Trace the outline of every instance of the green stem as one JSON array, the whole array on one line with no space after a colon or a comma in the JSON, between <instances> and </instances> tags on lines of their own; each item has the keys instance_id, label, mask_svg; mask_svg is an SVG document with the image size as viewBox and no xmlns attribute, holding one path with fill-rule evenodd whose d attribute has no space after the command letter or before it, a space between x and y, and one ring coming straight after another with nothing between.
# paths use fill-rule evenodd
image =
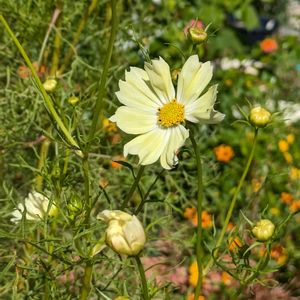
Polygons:
<instances>
[{"instance_id":1,"label":"green stem","mask_svg":"<svg viewBox=\"0 0 300 300\"><path fill-rule=\"evenodd\" d=\"M92 209L92 205L90 195L90 186L89 173L88 154L84 152L84 156L82 160L82 165L84 176L84 187L85 185L84 194L84 205L86 208L85 223L88 224L89 222L90 214Z\"/></svg>"},{"instance_id":2,"label":"green stem","mask_svg":"<svg viewBox=\"0 0 300 300\"><path fill-rule=\"evenodd\" d=\"M197 284L195 290L195 299L198 299L202 292L203 272L203 260L204 256L202 244L202 217L203 197L203 193L202 170L202 166L200 152L200 145L197 145L193 135L192 130L190 130L190 137L196 158L197 168L197 184L198 188L197 197L197 212L198 218L197 229L196 250L196 254L198 270L198 275Z\"/></svg>"},{"instance_id":3,"label":"green stem","mask_svg":"<svg viewBox=\"0 0 300 300\"><path fill-rule=\"evenodd\" d=\"M31 62L24 49L14 34L11 29L2 15L0 15L0 20L11 37L28 66L32 73L32 75L43 97L46 106L49 112L52 116L70 144L76 148L79 149L79 147L77 143L71 135L70 133L59 116L55 109L51 99L44 88Z\"/></svg>"},{"instance_id":4,"label":"green stem","mask_svg":"<svg viewBox=\"0 0 300 300\"><path fill-rule=\"evenodd\" d=\"M84 273L83 282L81 290L80 300L84 300L88 299L89 294L91 289L91 282L93 269L93 265L92 262L87 262L86 265Z\"/></svg>"},{"instance_id":5,"label":"green stem","mask_svg":"<svg viewBox=\"0 0 300 300\"><path fill-rule=\"evenodd\" d=\"M250 167L252 160L253 160L256 144L257 143L258 129L255 129L255 133L253 142L251 150L246 164L241 178L231 201L230 206L225 219L219 238L217 241L214 253L214 256L217 256L220 247L227 229L228 224L231 218L236 202L238 196ZM212 256L204 270L204 274L207 274L213 263L214 260Z\"/></svg>"},{"instance_id":6,"label":"green stem","mask_svg":"<svg viewBox=\"0 0 300 300\"><path fill-rule=\"evenodd\" d=\"M99 85L99 93L97 101L95 105L91 128L89 133L88 144L92 141L94 137L101 120L100 119L101 111L103 107L104 103L103 102L106 90L105 88L108 74L109 67L112 55L114 42L117 30L118 21L117 16L116 0L111 0L112 14L111 32L107 50L106 51L105 61Z\"/></svg>"},{"instance_id":7,"label":"green stem","mask_svg":"<svg viewBox=\"0 0 300 300\"><path fill-rule=\"evenodd\" d=\"M88 18L96 8L98 3L98 0L92 0L89 6L86 10L84 15L79 24L76 32L74 35L73 40L69 49L67 53L64 58L63 63L60 68L59 70L59 74L62 74L67 66L68 66L70 60L74 54L74 50L73 49L75 48L79 41L80 37L81 34L84 29L87 22Z\"/></svg>"},{"instance_id":8,"label":"green stem","mask_svg":"<svg viewBox=\"0 0 300 300\"><path fill-rule=\"evenodd\" d=\"M123 210L127 207L128 203L135 191L138 185L144 171L145 167L146 166L141 165L139 169L138 173L129 191L121 206L121 210Z\"/></svg>"},{"instance_id":9,"label":"green stem","mask_svg":"<svg viewBox=\"0 0 300 300\"><path fill-rule=\"evenodd\" d=\"M144 269L140 259L139 256L134 256L134 258L136 262L140 276L141 280L142 287L143 297L144 300L148 300L151 298L149 298L147 282Z\"/></svg>"}]
</instances>

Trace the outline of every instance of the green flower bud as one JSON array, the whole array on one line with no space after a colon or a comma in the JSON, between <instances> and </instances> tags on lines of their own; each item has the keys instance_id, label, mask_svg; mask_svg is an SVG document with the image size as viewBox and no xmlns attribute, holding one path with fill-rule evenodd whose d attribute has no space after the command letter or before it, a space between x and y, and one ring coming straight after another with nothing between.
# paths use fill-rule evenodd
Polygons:
<instances>
[{"instance_id":1,"label":"green flower bud","mask_svg":"<svg viewBox=\"0 0 300 300\"><path fill-rule=\"evenodd\" d=\"M47 92L53 92L55 89L57 85L57 81L54 79L47 79L43 84L43 86Z\"/></svg>"},{"instance_id":2,"label":"green flower bud","mask_svg":"<svg viewBox=\"0 0 300 300\"><path fill-rule=\"evenodd\" d=\"M263 219L259 221L258 221L252 230L252 234L260 241L268 241L273 235L275 229L275 225L269 220L267 219Z\"/></svg>"},{"instance_id":3,"label":"green flower bud","mask_svg":"<svg viewBox=\"0 0 300 300\"><path fill-rule=\"evenodd\" d=\"M108 223L108 227L106 231L106 242L109 247L119 254L122 254L132 256L137 255L143 248L146 241L146 237L144 229L142 225L136 216L129 214L119 210L105 210L97 217Z\"/></svg>"},{"instance_id":4,"label":"green flower bud","mask_svg":"<svg viewBox=\"0 0 300 300\"><path fill-rule=\"evenodd\" d=\"M271 120L271 113L267 110L259 106L252 109L251 109L249 117L249 120L252 125L256 127L262 128L269 124Z\"/></svg>"},{"instance_id":5,"label":"green flower bud","mask_svg":"<svg viewBox=\"0 0 300 300\"><path fill-rule=\"evenodd\" d=\"M201 43L205 41L206 40L208 36L206 32L206 31L201 28L194 27L190 27L188 31L188 36L192 42L198 44L196 43Z\"/></svg>"}]
</instances>

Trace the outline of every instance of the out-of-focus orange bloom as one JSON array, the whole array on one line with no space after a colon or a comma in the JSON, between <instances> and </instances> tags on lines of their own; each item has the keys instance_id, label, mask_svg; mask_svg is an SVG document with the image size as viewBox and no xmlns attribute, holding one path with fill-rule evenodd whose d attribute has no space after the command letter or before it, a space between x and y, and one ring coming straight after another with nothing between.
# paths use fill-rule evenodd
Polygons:
<instances>
[{"instance_id":1,"label":"out-of-focus orange bloom","mask_svg":"<svg viewBox=\"0 0 300 300\"><path fill-rule=\"evenodd\" d=\"M225 163L230 161L234 156L234 152L231 146L223 144L221 144L213 149L215 155L217 160Z\"/></svg>"},{"instance_id":2,"label":"out-of-focus orange bloom","mask_svg":"<svg viewBox=\"0 0 300 300\"><path fill-rule=\"evenodd\" d=\"M294 180L299 180L300 178L300 169L299 169L295 167L291 167L290 171L290 175L289 173L291 179Z\"/></svg>"},{"instance_id":3,"label":"out-of-focus orange bloom","mask_svg":"<svg viewBox=\"0 0 300 300\"><path fill-rule=\"evenodd\" d=\"M192 219L195 215L196 213L197 215L197 211L195 207L187 207L184 212L184 214L183 214L185 218L190 219Z\"/></svg>"},{"instance_id":4,"label":"out-of-focus orange bloom","mask_svg":"<svg viewBox=\"0 0 300 300\"><path fill-rule=\"evenodd\" d=\"M288 152L284 152L283 155L287 163L292 163L293 162L293 158L291 154Z\"/></svg>"},{"instance_id":5,"label":"out-of-focus orange bloom","mask_svg":"<svg viewBox=\"0 0 300 300\"><path fill-rule=\"evenodd\" d=\"M280 196L280 200L284 203L287 204L291 204L294 199L292 195L293 194L291 194L287 192L282 192Z\"/></svg>"},{"instance_id":6,"label":"out-of-focus orange bloom","mask_svg":"<svg viewBox=\"0 0 300 300\"><path fill-rule=\"evenodd\" d=\"M224 285L231 285L233 280L233 277L227 272L223 271L221 277L221 281L222 281Z\"/></svg>"},{"instance_id":7,"label":"out-of-focus orange bloom","mask_svg":"<svg viewBox=\"0 0 300 300\"><path fill-rule=\"evenodd\" d=\"M262 42L261 40L260 46L261 50L265 53L270 53L276 51L278 48L278 44L276 40L272 38L265 38Z\"/></svg>"},{"instance_id":8,"label":"out-of-focus orange bloom","mask_svg":"<svg viewBox=\"0 0 300 300\"><path fill-rule=\"evenodd\" d=\"M289 150L289 146L288 142L284 139L280 139L282 140L279 140L278 144L279 150L283 153L288 151Z\"/></svg>"},{"instance_id":9,"label":"out-of-focus orange bloom","mask_svg":"<svg viewBox=\"0 0 300 300\"><path fill-rule=\"evenodd\" d=\"M270 256L280 265L284 264L287 261L288 257L288 253L286 249L280 245L276 245L278 246L273 246L270 253Z\"/></svg>"},{"instance_id":10,"label":"out-of-focus orange bloom","mask_svg":"<svg viewBox=\"0 0 300 300\"><path fill-rule=\"evenodd\" d=\"M198 278L198 266L196 261L195 261L190 265L189 270L189 284L194 287L196 287Z\"/></svg>"},{"instance_id":11,"label":"out-of-focus orange bloom","mask_svg":"<svg viewBox=\"0 0 300 300\"><path fill-rule=\"evenodd\" d=\"M261 179L254 178L251 180L251 184L253 192L256 193L261 189L263 182L263 180Z\"/></svg>"},{"instance_id":12,"label":"out-of-focus orange bloom","mask_svg":"<svg viewBox=\"0 0 300 300\"><path fill-rule=\"evenodd\" d=\"M119 156L114 157L114 158L111 162L111 167L116 169L120 169L122 166L122 165L115 161L123 161L125 160L124 156L119 155Z\"/></svg>"},{"instance_id":13,"label":"out-of-focus orange bloom","mask_svg":"<svg viewBox=\"0 0 300 300\"><path fill-rule=\"evenodd\" d=\"M300 200L297 200L293 201L291 205L289 207L290 211L294 213L295 212L299 211L300 209Z\"/></svg>"},{"instance_id":14,"label":"out-of-focus orange bloom","mask_svg":"<svg viewBox=\"0 0 300 300\"><path fill-rule=\"evenodd\" d=\"M25 79L30 77L31 75L31 71L27 66L23 65L22 65L18 67L17 73L20 78ZM46 68L43 64L39 69L38 62L33 62L33 64L32 64L39 77L42 77L46 72Z\"/></svg>"},{"instance_id":15,"label":"out-of-focus orange bloom","mask_svg":"<svg viewBox=\"0 0 300 300\"><path fill-rule=\"evenodd\" d=\"M237 251L242 245L242 243L239 237L230 237L228 240L228 247L229 251Z\"/></svg>"},{"instance_id":16,"label":"out-of-focus orange bloom","mask_svg":"<svg viewBox=\"0 0 300 300\"><path fill-rule=\"evenodd\" d=\"M196 226L198 225L198 218L197 211L195 207L189 207L185 209L184 214L183 214L185 218L190 219L194 226ZM212 216L206 211L202 211L202 227L205 228L212 226Z\"/></svg>"},{"instance_id":17,"label":"out-of-focus orange bloom","mask_svg":"<svg viewBox=\"0 0 300 300\"><path fill-rule=\"evenodd\" d=\"M229 222L227 226L226 232L227 231L228 232L232 230L235 226L232 222Z\"/></svg>"},{"instance_id":18,"label":"out-of-focus orange bloom","mask_svg":"<svg viewBox=\"0 0 300 300\"><path fill-rule=\"evenodd\" d=\"M289 144L293 144L295 140L295 135L293 134L288 134L286 139Z\"/></svg>"},{"instance_id":19,"label":"out-of-focus orange bloom","mask_svg":"<svg viewBox=\"0 0 300 300\"><path fill-rule=\"evenodd\" d=\"M187 300L194 300L194 294L189 294L187 298ZM199 296L198 300L205 300L205 297L203 296Z\"/></svg>"},{"instance_id":20,"label":"out-of-focus orange bloom","mask_svg":"<svg viewBox=\"0 0 300 300\"><path fill-rule=\"evenodd\" d=\"M115 123L110 121L109 119L105 118L104 118L102 122L103 127L105 131L110 132L117 132L117 127Z\"/></svg>"}]
</instances>

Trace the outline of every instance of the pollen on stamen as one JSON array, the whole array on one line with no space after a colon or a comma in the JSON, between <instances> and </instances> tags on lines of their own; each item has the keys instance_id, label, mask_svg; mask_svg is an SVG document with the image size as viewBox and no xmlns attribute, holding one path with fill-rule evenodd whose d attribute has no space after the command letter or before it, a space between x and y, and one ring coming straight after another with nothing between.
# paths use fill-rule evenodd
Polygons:
<instances>
[{"instance_id":1,"label":"pollen on stamen","mask_svg":"<svg viewBox=\"0 0 300 300\"><path fill-rule=\"evenodd\" d=\"M165 127L169 127L177 125L183 122L184 122L184 105L180 103L178 103L176 99L172 99L169 103L166 104L162 107L158 109L158 122L161 126Z\"/></svg>"}]
</instances>

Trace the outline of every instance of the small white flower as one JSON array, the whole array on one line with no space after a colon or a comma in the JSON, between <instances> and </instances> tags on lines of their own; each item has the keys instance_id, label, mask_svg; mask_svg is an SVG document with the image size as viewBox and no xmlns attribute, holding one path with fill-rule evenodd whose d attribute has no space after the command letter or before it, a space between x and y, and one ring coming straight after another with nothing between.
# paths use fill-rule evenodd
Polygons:
<instances>
[{"instance_id":1,"label":"small white flower","mask_svg":"<svg viewBox=\"0 0 300 300\"><path fill-rule=\"evenodd\" d=\"M48 210L49 200L47 197L42 194L35 191L33 192L28 194L28 196L24 201L24 205L23 203L19 203L17 209L16 209L12 212L12 216L11 221L13 222L17 222L21 220L24 213L26 207L26 211L25 218L28 220L38 220L43 219L46 214L47 210ZM57 213L57 209L55 205L53 204L50 209L49 214L49 216L55 216Z\"/></svg>"},{"instance_id":2,"label":"small white flower","mask_svg":"<svg viewBox=\"0 0 300 300\"><path fill-rule=\"evenodd\" d=\"M155 162L160 158L160 162L163 168L167 169L171 169L178 161L176 154L177 150L181 147L189 136L189 131L182 125L187 121L198 123L214 124L223 120L224 115L214 110L214 106L217 94L217 85L211 86L204 95L200 96L212 78L212 67L210 62L200 63L197 55L192 55L185 63L178 77L177 92L175 92L170 73L169 65L160 57L158 60L152 60L152 63L145 63L145 70L135 67L131 67L129 72L125 72L125 81L120 80L119 85L120 90L116 94L119 100L124 106L119 107L116 112L109 120L116 122L118 127L126 133L139 135L124 146L124 156L130 154L139 156L139 163L143 165L151 164Z\"/></svg>"},{"instance_id":3,"label":"small white flower","mask_svg":"<svg viewBox=\"0 0 300 300\"><path fill-rule=\"evenodd\" d=\"M122 211L118 210L105 210L97 216L108 224L108 227L106 231L106 243L117 253L131 256L136 255L142 250L146 241L146 236L142 225L135 215L131 215Z\"/></svg>"}]
</instances>

